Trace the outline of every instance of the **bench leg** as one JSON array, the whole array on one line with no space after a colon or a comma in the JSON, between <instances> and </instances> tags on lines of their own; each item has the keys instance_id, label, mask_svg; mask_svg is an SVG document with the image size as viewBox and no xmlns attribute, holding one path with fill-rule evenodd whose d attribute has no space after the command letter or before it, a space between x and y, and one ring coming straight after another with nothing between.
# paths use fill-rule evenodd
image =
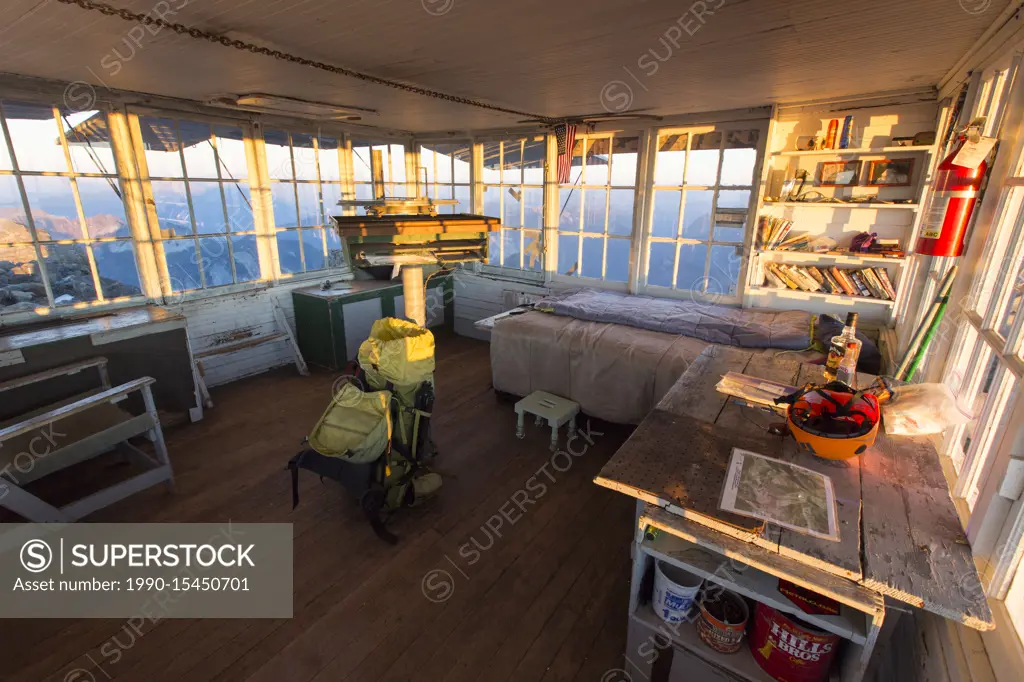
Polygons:
<instances>
[{"instance_id":1,"label":"bench leg","mask_svg":"<svg viewBox=\"0 0 1024 682\"><path fill-rule=\"evenodd\" d=\"M25 491L14 483L5 479L0 479L0 506L10 510L35 523L71 522L74 520L58 509Z\"/></svg>"},{"instance_id":2,"label":"bench leg","mask_svg":"<svg viewBox=\"0 0 1024 682\"><path fill-rule=\"evenodd\" d=\"M152 394L150 386L146 385L142 389L143 400L147 411L153 419L154 425L150 432L157 458L161 466L167 467L168 473L167 486L170 491L174 491L174 485L173 472L169 458L169 456L163 436L158 414Z\"/></svg>"},{"instance_id":3,"label":"bench leg","mask_svg":"<svg viewBox=\"0 0 1024 682\"><path fill-rule=\"evenodd\" d=\"M517 438L521 439L525 438L525 433L524 416L525 416L523 412L517 412L517 429L516 434Z\"/></svg>"},{"instance_id":4,"label":"bench leg","mask_svg":"<svg viewBox=\"0 0 1024 682\"><path fill-rule=\"evenodd\" d=\"M550 446L549 448L551 452L555 452L557 450L558 440L558 426L557 422L553 421L551 423L551 433L552 431Z\"/></svg>"}]
</instances>

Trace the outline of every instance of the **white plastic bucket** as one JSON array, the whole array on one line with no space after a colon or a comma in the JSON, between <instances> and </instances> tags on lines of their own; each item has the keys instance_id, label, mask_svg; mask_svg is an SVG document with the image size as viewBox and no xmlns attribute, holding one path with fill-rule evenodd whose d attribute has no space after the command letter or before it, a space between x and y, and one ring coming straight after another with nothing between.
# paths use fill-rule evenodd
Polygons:
<instances>
[{"instance_id":1,"label":"white plastic bucket","mask_svg":"<svg viewBox=\"0 0 1024 682\"><path fill-rule=\"evenodd\" d=\"M695 605L695 600L703 582L703 578L658 559L655 569L652 606L657 614L668 623L677 623L690 621L688 615Z\"/></svg>"}]
</instances>

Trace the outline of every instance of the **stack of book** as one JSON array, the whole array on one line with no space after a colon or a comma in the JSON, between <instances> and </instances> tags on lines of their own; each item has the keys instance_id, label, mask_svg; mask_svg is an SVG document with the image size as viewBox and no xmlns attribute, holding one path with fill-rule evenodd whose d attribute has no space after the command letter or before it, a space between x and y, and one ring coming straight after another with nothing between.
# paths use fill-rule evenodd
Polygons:
<instances>
[{"instance_id":1,"label":"stack of book","mask_svg":"<svg viewBox=\"0 0 1024 682\"><path fill-rule=\"evenodd\" d=\"M765 263L765 286L813 292L819 292L842 295L869 297L884 300L894 300L897 294L884 268L843 269L835 267L798 266L775 263Z\"/></svg>"},{"instance_id":2,"label":"stack of book","mask_svg":"<svg viewBox=\"0 0 1024 682\"><path fill-rule=\"evenodd\" d=\"M899 258L905 257L905 253L902 248L899 239L876 239L871 245L868 250L869 255L878 255L886 257Z\"/></svg>"},{"instance_id":3,"label":"stack of book","mask_svg":"<svg viewBox=\"0 0 1024 682\"><path fill-rule=\"evenodd\" d=\"M772 250L778 247L785 239L793 225L793 221L771 216L764 215L759 218L759 233L760 248L764 250Z\"/></svg>"}]
</instances>

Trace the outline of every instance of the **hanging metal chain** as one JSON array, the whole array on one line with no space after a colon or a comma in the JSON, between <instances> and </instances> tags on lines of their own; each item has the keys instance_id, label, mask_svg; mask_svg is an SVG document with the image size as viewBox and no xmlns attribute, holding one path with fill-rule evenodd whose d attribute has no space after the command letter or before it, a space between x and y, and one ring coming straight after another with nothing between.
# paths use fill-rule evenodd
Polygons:
<instances>
[{"instance_id":1,"label":"hanging metal chain","mask_svg":"<svg viewBox=\"0 0 1024 682\"><path fill-rule=\"evenodd\" d=\"M74 5L88 11L93 11L143 25L169 29L179 34L240 50L271 57L281 60L419 95L503 113L554 123L555 119L545 116L490 104L468 98L403 83L301 57L288 53L220 35L189 26L121 8L117 8L105 3L88 0L58 0L61 4Z\"/></svg>"}]
</instances>

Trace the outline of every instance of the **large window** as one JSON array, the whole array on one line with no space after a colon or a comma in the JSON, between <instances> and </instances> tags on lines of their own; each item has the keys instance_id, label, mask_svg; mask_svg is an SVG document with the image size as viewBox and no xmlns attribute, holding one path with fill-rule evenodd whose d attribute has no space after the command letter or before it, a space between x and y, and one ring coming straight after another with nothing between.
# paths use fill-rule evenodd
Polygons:
<instances>
[{"instance_id":1,"label":"large window","mask_svg":"<svg viewBox=\"0 0 1024 682\"><path fill-rule=\"evenodd\" d=\"M269 130L264 133L267 164L270 180L280 273L287 275L314 271L343 264L343 250L337 233L332 227L330 215L340 213L337 203L342 196L341 174L342 160L340 138L329 135Z\"/></svg>"},{"instance_id":2,"label":"large window","mask_svg":"<svg viewBox=\"0 0 1024 682\"><path fill-rule=\"evenodd\" d=\"M751 222L749 212L752 199L760 129L662 131L657 141L646 280L646 286L691 292L699 297L737 299L743 260L743 244Z\"/></svg>"},{"instance_id":3,"label":"large window","mask_svg":"<svg viewBox=\"0 0 1024 682\"><path fill-rule=\"evenodd\" d=\"M256 280L261 276L251 201L243 129L238 126L164 117L140 116L134 133L142 138L138 143L144 150L144 172L150 180L146 185L155 209L171 290L181 292Z\"/></svg>"},{"instance_id":4,"label":"large window","mask_svg":"<svg viewBox=\"0 0 1024 682\"><path fill-rule=\"evenodd\" d=\"M141 295L141 286L124 201L107 130L106 113L95 111L73 112L51 107L3 101L0 105L0 294L0 312L10 313L54 306L77 306Z\"/></svg>"},{"instance_id":5,"label":"large window","mask_svg":"<svg viewBox=\"0 0 1024 682\"><path fill-rule=\"evenodd\" d=\"M624 283L629 278L631 242L639 140L636 135L606 135L577 138L574 146L569 182L560 186L558 220L558 274L591 278Z\"/></svg>"},{"instance_id":6,"label":"large window","mask_svg":"<svg viewBox=\"0 0 1024 682\"><path fill-rule=\"evenodd\" d=\"M433 199L456 200L459 204L438 206L438 213L470 213L472 147L471 143L422 144L419 149L419 166L425 176L416 178L418 183L426 182L425 195Z\"/></svg>"},{"instance_id":7,"label":"large window","mask_svg":"<svg viewBox=\"0 0 1024 682\"><path fill-rule=\"evenodd\" d=\"M539 271L544 269L543 231L544 221L544 173L547 145L544 135L483 144L483 215L502 218L502 229L500 233L490 233L489 263L503 267Z\"/></svg>"}]
</instances>

